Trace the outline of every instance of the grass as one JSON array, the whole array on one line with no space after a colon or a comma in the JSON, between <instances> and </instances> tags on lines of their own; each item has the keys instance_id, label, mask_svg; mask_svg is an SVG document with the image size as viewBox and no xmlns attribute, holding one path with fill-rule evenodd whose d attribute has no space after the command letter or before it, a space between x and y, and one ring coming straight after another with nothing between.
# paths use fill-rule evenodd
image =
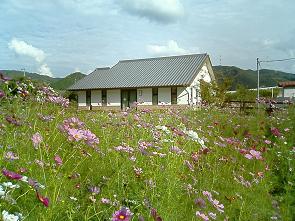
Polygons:
<instances>
[{"instance_id":1,"label":"grass","mask_svg":"<svg viewBox=\"0 0 295 221\"><path fill-rule=\"evenodd\" d=\"M295 219L294 180L295 129L294 125L295 119L294 106L287 110L278 111L269 117L262 112L254 112L248 115L243 115L230 109L204 108L200 109L139 111L134 110L112 113L96 111L76 111L74 105L66 108L47 102L42 103L36 102L33 97L27 99L17 98L2 99L0 110L0 157L1 167L19 173L22 167L26 169L21 175L32 178L44 185L45 189L38 189L41 195L49 198L49 206L45 207L36 196L35 188L19 180L11 180L4 175L0 176L0 185L8 181L21 186L10 190L0 201L0 211L7 210L11 214L18 212L22 214L24 220L110 220L113 213L123 207L128 207L133 214L132 220L137 220L140 215L146 220L157 220L151 216L152 207L163 220L175 221L203 220L196 214L197 210L207 216L210 212L216 214L216 220L269 220L273 219L290 221ZM69 141L66 133L60 131L59 126L69 117L76 117L82 121L89 130L99 138L98 150L89 146L82 141ZM224 206L224 212L219 212L202 192L207 191ZM244 156L252 149L260 152L262 159L248 159ZM44 140L35 149L31 137L38 132ZM22 124L17 126L4 120L8 116L15 116ZM134 151L130 153L115 150L119 145L132 147ZM41 120L40 116L51 115L55 118L48 122ZM13 152L19 159L7 159L6 152ZM187 134L190 129L198 134L199 140ZM282 135L274 136L270 128L277 128ZM58 165L53 158L58 155L62 158L62 164ZM205 201L205 207L194 202L200 198ZM92 187L98 187L99 191L93 193L88 190ZM108 199L110 203L102 203L102 198ZM146 147L145 151L140 151L140 146ZM264 140L269 140L272 144L266 144ZM159 125L167 127L160 129Z\"/></svg>"}]
</instances>

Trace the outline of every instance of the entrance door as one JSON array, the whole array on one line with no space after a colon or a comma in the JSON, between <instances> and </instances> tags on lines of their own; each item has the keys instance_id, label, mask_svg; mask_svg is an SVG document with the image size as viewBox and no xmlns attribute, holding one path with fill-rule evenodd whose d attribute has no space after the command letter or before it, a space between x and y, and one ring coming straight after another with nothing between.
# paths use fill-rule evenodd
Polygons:
<instances>
[{"instance_id":1,"label":"entrance door","mask_svg":"<svg viewBox=\"0 0 295 221\"><path fill-rule=\"evenodd\" d=\"M129 90L129 107L132 107L137 100L137 90Z\"/></svg>"},{"instance_id":2,"label":"entrance door","mask_svg":"<svg viewBox=\"0 0 295 221\"><path fill-rule=\"evenodd\" d=\"M133 103L137 101L137 90L121 90L121 107L123 110L127 108L128 107L132 107Z\"/></svg>"}]
</instances>

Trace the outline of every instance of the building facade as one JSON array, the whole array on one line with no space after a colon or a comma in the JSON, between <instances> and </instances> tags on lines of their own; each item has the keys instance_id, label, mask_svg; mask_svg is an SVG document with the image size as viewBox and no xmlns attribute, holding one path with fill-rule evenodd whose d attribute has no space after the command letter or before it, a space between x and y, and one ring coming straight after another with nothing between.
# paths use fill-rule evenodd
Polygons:
<instances>
[{"instance_id":1,"label":"building facade","mask_svg":"<svg viewBox=\"0 0 295 221\"><path fill-rule=\"evenodd\" d=\"M200 80L210 82L215 80L210 59L207 54L199 54L195 55L189 55L142 59L121 61L111 68L103 68L97 69L89 75L79 81L68 89L74 91L78 94L78 109L124 109L133 107L135 104L138 108L178 105L196 105L201 101L200 90Z\"/></svg>"}]
</instances>

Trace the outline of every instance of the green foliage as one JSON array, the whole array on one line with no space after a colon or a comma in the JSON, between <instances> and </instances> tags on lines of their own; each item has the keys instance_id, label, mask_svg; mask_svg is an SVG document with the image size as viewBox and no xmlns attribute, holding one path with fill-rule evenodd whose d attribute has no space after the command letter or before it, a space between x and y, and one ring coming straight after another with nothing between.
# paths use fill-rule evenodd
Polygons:
<instances>
[{"instance_id":1,"label":"green foliage","mask_svg":"<svg viewBox=\"0 0 295 221\"><path fill-rule=\"evenodd\" d=\"M223 106L227 99L227 92L230 87L231 87L232 81L230 78L225 78L223 81L217 84L217 82L210 82L210 83L203 81L200 82L200 86L201 94L202 101L208 104L214 104L219 106Z\"/></svg>"}]
</instances>

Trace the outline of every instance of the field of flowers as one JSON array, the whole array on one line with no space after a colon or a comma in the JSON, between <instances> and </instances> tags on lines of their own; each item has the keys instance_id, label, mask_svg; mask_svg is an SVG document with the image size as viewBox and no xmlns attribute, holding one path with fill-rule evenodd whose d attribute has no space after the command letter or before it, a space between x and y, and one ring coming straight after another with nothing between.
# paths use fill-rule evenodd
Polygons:
<instances>
[{"instance_id":1,"label":"field of flowers","mask_svg":"<svg viewBox=\"0 0 295 221\"><path fill-rule=\"evenodd\" d=\"M245 115L234 110L205 107L199 109L133 110L123 112L77 111L75 107L48 87L33 85L30 81L14 82L1 75L0 96L0 170L0 220L78 220L148 221L235 220L295 220L295 111L294 106L286 110L277 111L269 116L262 110Z\"/></svg>"}]
</instances>

